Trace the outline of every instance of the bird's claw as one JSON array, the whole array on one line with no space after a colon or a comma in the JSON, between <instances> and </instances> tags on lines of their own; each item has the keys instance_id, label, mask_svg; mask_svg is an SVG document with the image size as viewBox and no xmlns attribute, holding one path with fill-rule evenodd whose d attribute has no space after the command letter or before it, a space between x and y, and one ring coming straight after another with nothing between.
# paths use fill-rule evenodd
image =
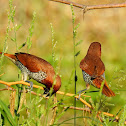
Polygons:
<instances>
[{"instance_id":1,"label":"bird's claw","mask_svg":"<svg viewBox=\"0 0 126 126\"><path fill-rule=\"evenodd\" d=\"M33 88L33 82L28 80L24 81L30 84L31 85L27 87L30 89L30 92Z\"/></svg>"},{"instance_id":2,"label":"bird's claw","mask_svg":"<svg viewBox=\"0 0 126 126\"><path fill-rule=\"evenodd\" d=\"M81 95L81 91L77 92L79 95L77 99L78 100L80 100Z\"/></svg>"},{"instance_id":3,"label":"bird's claw","mask_svg":"<svg viewBox=\"0 0 126 126\"><path fill-rule=\"evenodd\" d=\"M82 94L82 92L83 92L88 89L83 89L85 90L82 90L76 93L79 94L78 98L77 98L79 101Z\"/></svg>"}]
</instances>

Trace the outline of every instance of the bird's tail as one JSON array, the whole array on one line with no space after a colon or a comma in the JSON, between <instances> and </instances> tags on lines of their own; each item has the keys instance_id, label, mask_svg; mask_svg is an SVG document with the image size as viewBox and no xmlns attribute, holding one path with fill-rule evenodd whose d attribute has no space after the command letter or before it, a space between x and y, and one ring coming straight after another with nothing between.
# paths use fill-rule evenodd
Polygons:
<instances>
[{"instance_id":1,"label":"bird's tail","mask_svg":"<svg viewBox=\"0 0 126 126\"><path fill-rule=\"evenodd\" d=\"M107 97L111 97L115 96L115 93L111 90L107 84L106 79L104 82L103 90L102 88L102 93L106 95ZM103 78L97 78L93 80L94 85L98 88L100 88L103 81Z\"/></svg>"},{"instance_id":2,"label":"bird's tail","mask_svg":"<svg viewBox=\"0 0 126 126\"><path fill-rule=\"evenodd\" d=\"M106 80L103 87L102 93L109 97L115 96L115 94L108 86Z\"/></svg>"},{"instance_id":3,"label":"bird's tail","mask_svg":"<svg viewBox=\"0 0 126 126\"><path fill-rule=\"evenodd\" d=\"M10 54L4 53L4 57L5 56L11 60L11 61L15 62L16 58L16 56L12 54ZM3 53L1 52L0 52L1 55Z\"/></svg>"}]
</instances>

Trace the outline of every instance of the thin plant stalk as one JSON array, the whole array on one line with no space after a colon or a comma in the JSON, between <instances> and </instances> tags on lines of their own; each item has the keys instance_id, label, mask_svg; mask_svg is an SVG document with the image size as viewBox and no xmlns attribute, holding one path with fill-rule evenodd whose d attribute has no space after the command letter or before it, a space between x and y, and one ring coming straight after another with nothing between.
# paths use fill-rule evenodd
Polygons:
<instances>
[{"instance_id":1,"label":"thin plant stalk","mask_svg":"<svg viewBox=\"0 0 126 126\"><path fill-rule=\"evenodd\" d=\"M75 85L74 92L76 95L76 75L77 77L76 72L76 61L75 52L76 52L75 48L76 50L75 45L75 29L74 31L75 27L74 29L75 22L75 18L72 4L71 6L72 13L72 17L73 31L73 43L74 47L73 45L74 55L74 70L75 76L74 74L75 80ZM74 110L74 125L76 126L76 110ZM74 107L76 107L76 98L74 98Z\"/></svg>"}]
</instances>

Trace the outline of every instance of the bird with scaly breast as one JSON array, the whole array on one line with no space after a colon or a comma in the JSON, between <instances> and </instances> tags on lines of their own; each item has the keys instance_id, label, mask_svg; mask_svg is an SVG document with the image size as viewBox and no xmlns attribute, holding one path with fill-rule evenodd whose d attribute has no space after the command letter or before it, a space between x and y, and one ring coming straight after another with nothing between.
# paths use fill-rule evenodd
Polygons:
<instances>
[{"instance_id":1,"label":"bird with scaly breast","mask_svg":"<svg viewBox=\"0 0 126 126\"><path fill-rule=\"evenodd\" d=\"M101 59L101 44L98 42L93 42L89 47L89 48L85 57L81 60L80 65L81 70L82 68L83 78L86 83L86 89L79 91L79 94L84 91L90 88L90 85L92 85L97 88L100 89L102 83L104 82L104 83L102 91L103 94L109 97L115 96L115 93L111 90L107 84L106 80L105 79L105 68L104 64Z\"/></svg>"},{"instance_id":2,"label":"bird with scaly breast","mask_svg":"<svg viewBox=\"0 0 126 126\"><path fill-rule=\"evenodd\" d=\"M18 53L15 53L15 55L11 54L4 53L4 55L12 61L21 71L23 76L23 80L27 82L31 82L27 80L27 78L28 76L33 79L40 83L45 85L46 88L44 88L45 92L43 93L49 95L49 91L52 86L53 86L53 87L53 91L51 95L55 93L60 89L61 85L61 77L60 79L59 75L56 75L54 69L50 63L43 59L33 55L27 53L23 53L22 52ZM53 85L54 81L55 79L56 81L57 82ZM33 83L29 83L31 84L31 88ZM3 53L1 52L0 52L1 55Z\"/></svg>"}]
</instances>

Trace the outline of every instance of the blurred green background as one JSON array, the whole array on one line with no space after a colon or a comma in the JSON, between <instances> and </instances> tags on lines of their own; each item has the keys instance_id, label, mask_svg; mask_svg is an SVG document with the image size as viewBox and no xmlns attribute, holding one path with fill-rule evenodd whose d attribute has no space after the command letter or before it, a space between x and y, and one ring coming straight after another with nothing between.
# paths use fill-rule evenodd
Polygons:
<instances>
[{"instance_id":1,"label":"blurred green background","mask_svg":"<svg viewBox=\"0 0 126 126\"><path fill-rule=\"evenodd\" d=\"M110 87L116 94L116 96L112 98L107 98L107 101L112 104L114 104L114 107L106 106L105 110L106 110L115 115L119 110L125 103L126 99L125 95L126 85L126 23L126 8L106 9L95 10L91 10L85 13L83 18L83 10L76 8L74 8L76 18L75 22L76 24L80 23L80 27L78 28L77 33L76 42L83 39L83 41L76 49L78 52L80 49L80 55L76 58L77 62L77 74L78 78L77 85L77 91L85 88L85 83L83 80L81 69L79 68L79 64L81 60L85 55L91 42L97 41L101 43L102 47L102 59L105 65L106 69L105 73L106 75L106 79ZM72 25L72 21L71 10L70 6L46 0L39 0L35 1L31 0L25 1L27 0L14 0L12 4L16 7L16 11L14 20L17 25L22 24L21 28L17 32L17 42L18 46L25 42L27 37L29 33L28 29L32 20L32 15L35 10L36 16L34 27L34 31L32 39L32 46L29 52L34 55L38 56L52 63L52 53L51 34L51 30L50 23L52 23L55 32L54 36L57 43L56 49L55 49L57 57L60 57L61 61L60 66L60 73L62 81L62 86L59 91L65 91L67 87L67 92L74 93L74 80L71 85L68 82L72 72L73 68L73 44ZM2 51L4 43L6 31L8 20L7 12L9 9L9 2L6 0L0 0L0 50ZM18 81L18 68L10 61L6 58L4 58L4 63L2 68L2 72L5 73L1 78L1 80L6 81ZM95 0L76 0L78 1L72 0L75 2L87 5L89 5L117 3L117 1L113 0L101 0L103 1ZM8 48L7 52L13 54L16 52L15 44L11 39L14 35L13 30L9 35L7 42ZM9 100L10 96L9 91L1 91L0 94L1 98L5 103L9 104ZM61 120L65 120L69 117L73 117L73 110L68 110ZM86 95L90 95L95 103L96 97L99 93L87 93ZM73 104L73 99L64 102L68 105ZM19 51L23 52L27 52L26 46ZM83 106L80 101L77 101L77 106L81 107ZM118 3L124 2L126 0L118 0ZM91 86L90 90L98 90ZM77 111L77 115L81 115L81 111ZM59 99L63 96L60 95L56 95ZM1 88L6 87L1 84L0 86ZM33 82L36 84L38 82Z\"/></svg>"}]
</instances>

